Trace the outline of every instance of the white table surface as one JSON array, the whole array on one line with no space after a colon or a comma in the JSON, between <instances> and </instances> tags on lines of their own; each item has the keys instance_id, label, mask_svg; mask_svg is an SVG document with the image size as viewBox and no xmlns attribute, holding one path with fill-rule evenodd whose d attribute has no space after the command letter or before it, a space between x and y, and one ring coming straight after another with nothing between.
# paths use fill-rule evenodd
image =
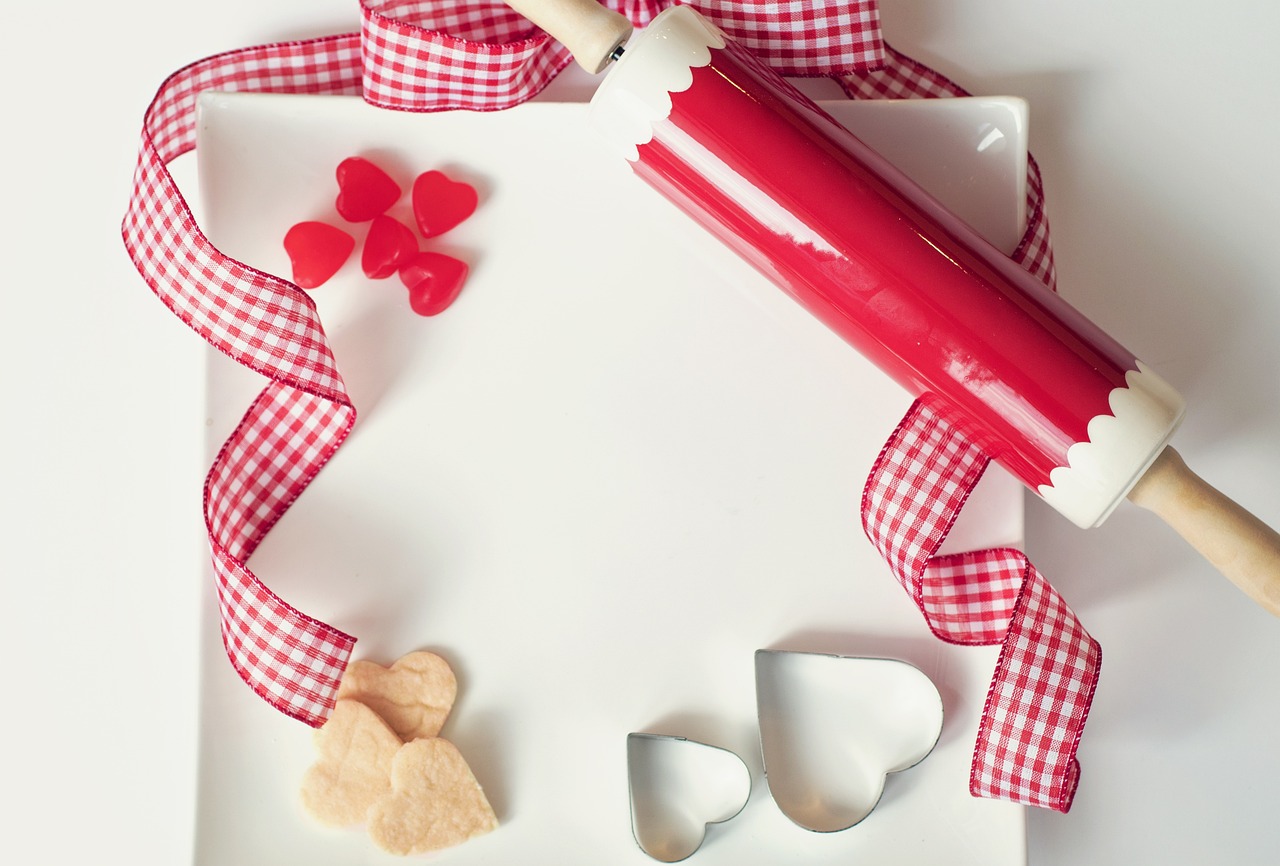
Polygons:
<instances>
[{"instance_id":1,"label":"white table surface","mask_svg":"<svg viewBox=\"0 0 1280 866\"><path fill-rule=\"evenodd\" d=\"M130 0L110 5L82 3L48 14L32 3L7 11L5 161L2 233L9 309L0 317L3 390L9 402L0 440L5 645L15 654L5 679L0 850L6 863L84 863L114 854L140 864L189 862L194 811L198 608L205 588L192 579L204 554L199 499L202 466L202 344L148 292L125 256L118 229L128 195L142 113L164 76L191 60L247 44L351 30L358 23L355 0L223 0L219 5ZM1274 236L1280 221L1280 170L1277 166L1280 6L1235 0L1208 6L1180 0L1051 4L1009 0L883 0L884 32L893 46L949 74L976 93L1024 95L1031 103L1032 151L1044 171L1062 293L1161 371L1187 397L1192 410L1176 442L1191 466L1275 525L1280 523L1280 340L1280 268ZM1102 679L1081 750L1083 780L1071 814L1028 814L1031 864L1274 863L1280 763L1272 721L1280 712L1280 682L1269 667L1280 654L1280 623L1249 604L1152 517L1126 506L1101 529L1083 534L1034 501L1028 503L1028 550L1105 648Z\"/></svg>"}]
</instances>

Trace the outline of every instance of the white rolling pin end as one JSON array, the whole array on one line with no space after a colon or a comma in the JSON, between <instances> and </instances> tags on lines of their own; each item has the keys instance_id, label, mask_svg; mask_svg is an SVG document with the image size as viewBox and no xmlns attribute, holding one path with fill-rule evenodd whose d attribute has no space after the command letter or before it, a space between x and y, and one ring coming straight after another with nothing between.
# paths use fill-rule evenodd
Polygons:
<instances>
[{"instance_id":1,"label":"white rolling pin end","mask_svg":"<svg viewBox=\"0 0 1280 866\"><path fill-rule=\"evenodd\" d=\"M1262 607L1274 615L1280 616L1280 534L1194 474L1172 448L1166 448L1129 494L1130 500L1158 515L1176 531L1222 573Z\"/></svg>"},{"instance_id":2,"label":"white rolling pin end","mask_svg":"<svg viewBox=\"0 0 1280 866\"><path fill-rule=\"evenodd\" d=\"M592 74L598 74L613 60L620 56L625 42L629 39L633 29L630 21L620 14L601 5L595 0L507 0L507 5L527 18L566 47L580 66Z\"/></svg>"}]
</instances>

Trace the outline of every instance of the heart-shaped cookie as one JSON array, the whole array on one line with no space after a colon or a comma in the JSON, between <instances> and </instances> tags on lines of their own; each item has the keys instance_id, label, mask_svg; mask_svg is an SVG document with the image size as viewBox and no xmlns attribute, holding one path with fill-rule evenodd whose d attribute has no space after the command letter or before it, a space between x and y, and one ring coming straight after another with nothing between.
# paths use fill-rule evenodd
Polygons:
<instances>
[{"instance_id":1,"label":"heart-shaped cookie","mask_svg":"<svg viewBox=\"0 0 1280 866\"><path fill-rule=\"evenodd\" d=\"M388 667L366 660L357 660L349 664L339 685L337 698L361 702L378 715L400 739L405 741L436 736L442 728L456 699L457 684L454 672L442 657L428 651L417 651L404 656Z\"/></svg>"},{"instance_id":2,"label":"heart-shaped cookie","mask_svg":"<svg viewBox=\"0 0 1280 866\"><path fill-rule=\"evenodd\" d=\"M729 820L743 809L749 797L751 785L750 772L739 756L728 750L680 737L632 732L627 738L628 770L633 835L644 853L662 862L675 862L689 857L702 845L709 825Z\"/></svg>"},{"instance_id":3,"label":"heart-shaped cookie","mask_svg":"<svg viewBox=\"0 0 1280 866\"><path fill-rule=\"evenodd\" d=\"M304 776L301 789L303 807L320 822L329 826L344 827L362 824L372 805L390 794L392 763L402 744L400 739L375 712L357 701L338 700L328 721L313 734L317 759Z\"/></svg>"},{"instance_id":4,"label":"heart-shaped cookie","mask_svg":"<svg viewBox=\"0 0 1280 866\"><path fill-rule=\"evenodd\" d=\"M383 213L400 199L402 191L398 184L381 168L363 157L349 157L340 162L335 172L339 190L335 203L336 210L345 219L352 222L368 221Z\"/></svg>"},{"instance_id":5,"label":"heart-shaped cookie","mask_svg":"<svg viewBox=\"0 0 1280 866\"><path fill-rule=\"evenodd\" d=\"M361 261L362 269L366 276L372 279L381 279L389 277L410 261L419 250L417 239L411 228L393 217L382 214L373 218L363 246Z\"/></svg>"},{"instance_id":6,"label":"heart-shaped cookie","mask_svg":"<svg viewBox=\"0 0 1280 866\"><path fill-rule=\"evenodd\" d=\"M368 814L368 834L381 849L398 855L420 854L453 846L497 828L497 818L481 788L463 757L452 743L439 737L407 742L395 755L391 769L391 793L374 804Z\"/></svg>"},{"instance_id":7,"label":"heart-shaped cookie","mask_svg":"<svg viewBox=\"0 0 1280 866\"><path fill-rule=\"evenodd\" d=\"M942 698L931 680L915 667L897 659L859 658L824 654L760 650L755 657L757 699L762 751L770 793L782 812L799 826L822 833L847 829L864 819L878 803L889 775L914 766L928 755L940 736L943 718Z\"/></svg>"},{"instance_id":8,"label":"heart-shaped cookie","mask_svg":"<svg viewBox=\"0 0 1280 866\"><path fill-rule=\"evenodd\" d=\"M432 238L447 232L468 218L477 209L478 195L475 189L467 183L453 180L440 171L433 170L422 173L415 179L412 189L412 208L419 230L424 238Z\"/></svg>"},{"instance_id":9,"label":"heart-shaped cookie","mask_svg":"<svg viewBox=\"0 0 1280 866\"><path fill-rule=\"evenodd\" d=\"M420 315L429 317L441 313L453 303L460 293L469 271L468 265L462 261L442 253L431 251L421 251L400 268L399 277L409 291L411 308Z\"/></svg>"},{"instance_id":10,"label":"heart-shaped cookie","mask_svg":"<svg viewBox=\"0 0 1280 866\"><path fill-rule=\"evenodd\" d=\"M350 255L354 247L354 237L339 228L320 221L305 221L293 225L284 236L283 245L291 263L293 282L303 288L310 289L321 285L337 273Z\"/></svg>"}]
</instances>

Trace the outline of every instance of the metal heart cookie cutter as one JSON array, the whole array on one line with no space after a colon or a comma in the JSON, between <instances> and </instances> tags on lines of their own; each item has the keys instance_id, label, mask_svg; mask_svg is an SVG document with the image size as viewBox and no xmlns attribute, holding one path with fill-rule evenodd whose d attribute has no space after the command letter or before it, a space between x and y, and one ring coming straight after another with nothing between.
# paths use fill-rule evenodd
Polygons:
<instances>
[{"instance_id":1,"label":"metal heart cookie cutter","mask_svg":"<svg viewBox=\"0 0 1280 866\"><path fill-rule=\"evenodd\" d=\"M662 862L675 862L689 857L701 846L709 825L724 822L737 815L746 805L751 790L751 775L744 761L732 751L682 737L657 734L631 733L627 737L628 771L633 836L646 854Z\"/></svg>"},{"instance_id":2,"label":"metal heart cookie cutter","mask_svg":"<svg viewBox=\"0 0 1280 866\"><path fill-rule=\"evenodd\" d=\"M897 659L760 649L755 655L756 696L762 754L769 791L781 811L798 826L821 833L845 830L864 820L880 800L888 777L918 764L931 752L940 737L943 719L942 697L933 682L915 666Z\"/></svg>"},{"instance_id":3,"label":"metal heart cookie cutter","mask_svg":"<svg viewBox=\"0 0 1280 866\"><path fill-rule=\"evenodd\" d=\"M799 827L820 833L845 830L865 820L880 800L889 776L917 765L932 751L942 733L943 707L940 693L931 680L915 666L899 659L760 649L755 653L755 680L761 753L769 792L782 813ZM633 835L641 849L656 860L669 863L686 859L700 848L711 825L726 822L744 810L753 784L746 762L730 750L678 736L652 733L630 733L627 739L627 761Z\"/></svg>"}]
</instances>

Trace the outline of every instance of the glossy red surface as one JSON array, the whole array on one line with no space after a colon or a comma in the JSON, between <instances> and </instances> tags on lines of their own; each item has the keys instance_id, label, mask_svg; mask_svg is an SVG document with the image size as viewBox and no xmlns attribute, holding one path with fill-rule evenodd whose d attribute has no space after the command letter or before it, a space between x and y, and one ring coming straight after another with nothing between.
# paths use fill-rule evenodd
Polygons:
<instances>
[{"instance_id":1,"label":"glossy red surface","mask_svg":"<svg viewBox=\"0 0 1280 866\"><path fill-rule=\"evenodd\" d=\"M335 172L339 190L334 207L344 219L353 222L368 221L383 213L400 198L402 191L397 183L381 168L372 162L361 157L349 157L340 162Z\"/></svg>"},{"instance_id":2,"label":"glossy red surface","mask_svg":"<svg viewBox=\"0 0 1280 866\"><path fill-rule=\"evenodd\" d=\"M712 52L711 64L694 69L692 87L673 94L670 118L655 125L654 140L640 146L636 172L747 259L826 324L915 395L928 395L966 428L991 455L1032 488L1047 483L1050 470L1065 463L1067 447L1085 439L1090 419L1109 412L1108 395L1136 365L1134 356L945 209L772 72L732 44Z\"/></svg>"},{"instance_id":3,"label":"glossy red surface","mask_svg":"<svg viewBox=\"0 0 1280 866\"><path fill-rule=\"evenodd\" d=\"M411 228L393 217L383 214L373 218L363 246L361 262L365 275L372 279L384 279L394 274L419 251L418 240Z\"/></svg>"},{"instance_id":4,"label":"glossy red surface","mask_svg":"<svg viewBox=\"0 0 1280 866\"><path fill-rule=\"evenodd\" d=\"M442 253L431 251L416 252L399 270L399 277L408 290L411 308L419 315L428 317L440 314L454 302L461 292L469 272L469 267L465 262Z\"/></svg>"},{"instance_id":5,"label":"glossy red surface","mask_svg":"<svg viewBox=\"0 0 1280 866\"><path fill-rule=\"evenodd\" d=\"M355 240L350 234L335 226L319 221L305 221L293 225L285 234L283 245L290 260L293 281L302 288L309 289L318 287L333 277L346 261L354 248Z\"/></svg>"},{"instance_id":6,"label":"glossy red surface","mask_svg":"<svg viewBox=\"0 0 1280 866\"><path fill-rule=\"evenodd\" d=\"M424 238L433 238L450 230L468 218L475 210L478 204L478 192L469 184L451 179L440 171L433 170L422 173L415 180L411 192L413 212L419 229Z\"/></svg>"}]
</instances>

